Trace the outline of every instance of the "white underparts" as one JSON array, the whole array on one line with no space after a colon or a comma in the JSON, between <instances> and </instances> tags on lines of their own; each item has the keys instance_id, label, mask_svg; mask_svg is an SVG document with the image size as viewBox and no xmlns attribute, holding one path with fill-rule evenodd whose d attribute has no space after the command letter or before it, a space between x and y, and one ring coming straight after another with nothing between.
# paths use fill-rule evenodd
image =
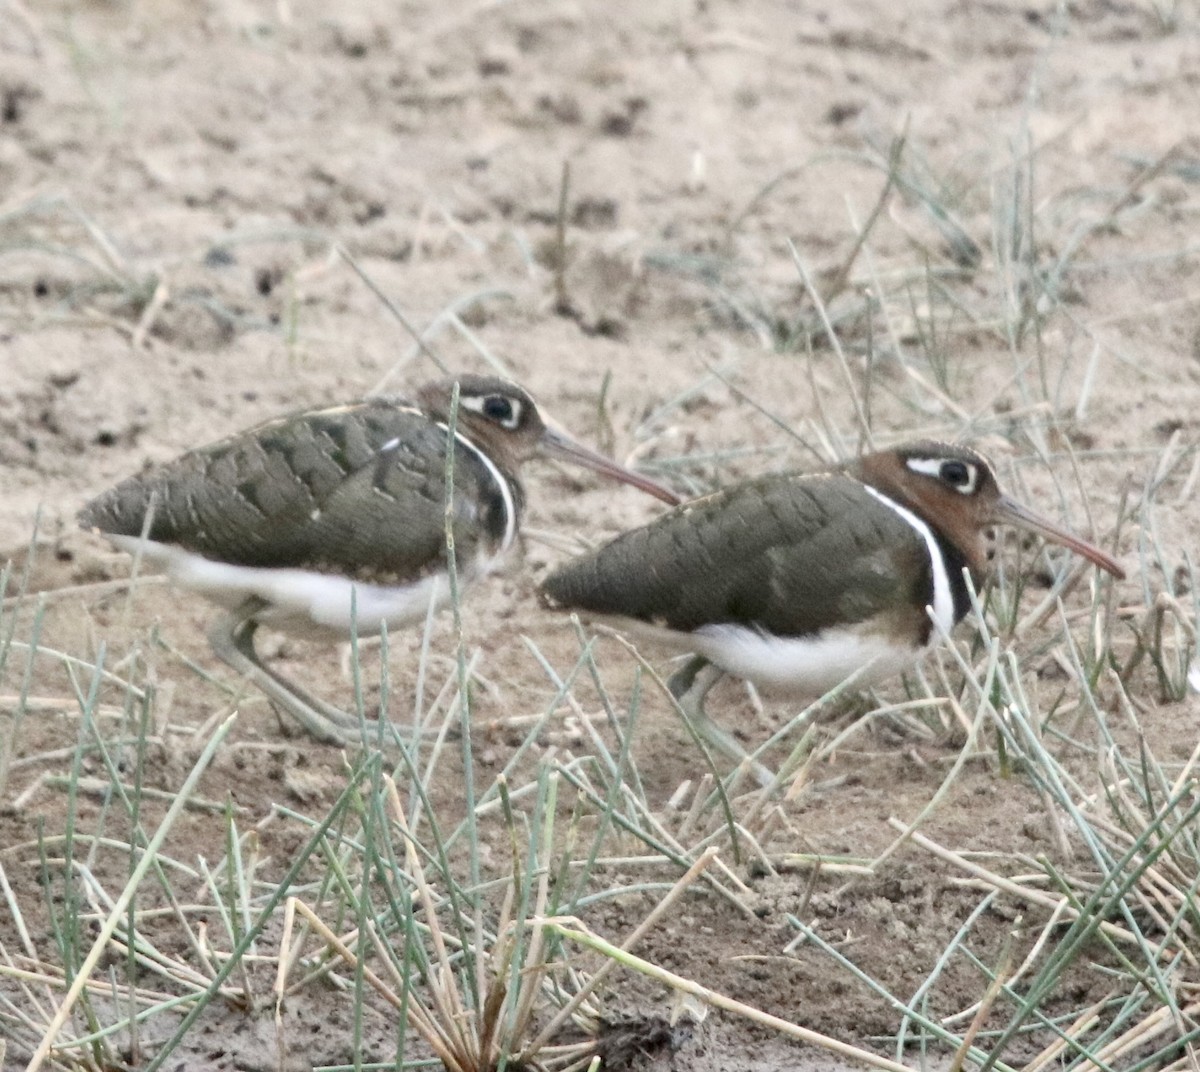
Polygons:
<instances>
[{"instance_id":1,"label":"white underparts","mask_svg":"<svg viewBox=\"0 0 1200 1072\"><path fill-rule=\"evenodd\" d=\"M746 626L722 624L703 626L690 636L689 647L727 671L753 681L756 685L814 696L820 695L854 675L856 686L867 687L903 671L913 664L921 649L900 643L879 633L856 630L852 627L826 629L816 636L790 638L774 636Z\"/></svg>"},{"instance_id":2,"label":"white underparts","mask_svg":"<svg viewBox=\"0 0 1200 1072\"><path fill-rule=\"evenodd\" d=\"M255 567L219 562L175 546L133 537L109 534L107 538L123 551L136 555L140 552L143 562L163 568L171 579L232 610L253 596L268 604L256 617L260 622L297 634L350 636L352 615L352 592L358 635L376 636L386 621L390 628L423 620L431 602L440 607L448 599L448 584L443 570L406 584L392 586L356 582L341 576L302 569ZM481 556L475 563L460 563L460 583L465 584L489 570L496 562L496 556Z\"/></svg>"}]
</instances>

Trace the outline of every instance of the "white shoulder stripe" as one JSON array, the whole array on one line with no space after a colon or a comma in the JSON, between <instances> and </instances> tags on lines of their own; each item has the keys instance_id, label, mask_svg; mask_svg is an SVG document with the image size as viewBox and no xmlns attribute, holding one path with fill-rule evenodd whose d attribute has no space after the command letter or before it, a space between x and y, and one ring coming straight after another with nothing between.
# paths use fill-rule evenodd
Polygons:
<instances>
[{"instance_id":1,"label":"white shoulder stripe","mask_svg":"<svg viewBox=\"0 0 1200 1072\"><path fill-rule=\"evenodd\" d=\"M503 500L505 515L505 530L498 553L506 552L515 541L518 523L517 511L513 491L505 477L487 454L462 433L456 430L455 439L469 450L481 461L499 490ZM438 427L448 432L448 425L438 422Z\"/></svg>"},{"instance_id":2,"label":"white shoulder stripe","mask_svg":"<svg viewBox=\"0 0 1200 1072\"><path fill-rule=\"evenodd\" d=\"M880 502L897 513L921 535L927 545L933 576L933 613L938 625L944 632L949 633L955 622L955 605L946 563L936 538L930 528L916 515L869 485L864 484L865 490Z\"/></svg>"}]
</instances>

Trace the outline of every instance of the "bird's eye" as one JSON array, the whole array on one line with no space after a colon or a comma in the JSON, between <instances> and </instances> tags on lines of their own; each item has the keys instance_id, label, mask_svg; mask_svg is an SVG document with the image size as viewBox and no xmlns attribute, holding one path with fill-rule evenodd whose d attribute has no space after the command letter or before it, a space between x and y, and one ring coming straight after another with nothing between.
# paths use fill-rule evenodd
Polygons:
<instances>
[{"instance_id":1,"label":"bird's eye","mask_svg":"<svg viewBox=\"0 0 1200 1072\"><path fill-rule=\"evenodd\" d=\"M940 479L947 484L966 494L974 490L976 479L975 467L965 462L958 460L952 460L942 463L939 473Z\"/></svg>"},{"instance_id":2,"label":"bird's eye","mask_svg":"<svg viewBox=\"0 0 1200 1072\"><path fill-rule=\"evenodd\" d=\"M513 407L511 401L505 397L500 395L487 396L483 401L482 410L483 416L502 424L507 423L513 419Z\"/></svg>"},{"instance_id":3,"label":"bird's eye","mask_svg":"<svg viewBox=\"0 0 1200 1072\"><path fill-rule=\"evenodd\" d=\"M958 458L943 458L915 456L906 459L905 466L912 471L933 478L962 495L969 496L975 494L979 487L980 474L978 465Z\"/></svg>"},{"instance_id":4,"label":"bird's eye","mask_svg":"<svg viewBox=\"0 0 1200 1072\"><path fill-rule=\"evenodd\" d=\"M521 403L505 395L495 394L481 397L463 398L460 404L465 408L480 414L483 418L508 430L514 430L518 427L521 417Z\"/></svg>"}]
</instances>

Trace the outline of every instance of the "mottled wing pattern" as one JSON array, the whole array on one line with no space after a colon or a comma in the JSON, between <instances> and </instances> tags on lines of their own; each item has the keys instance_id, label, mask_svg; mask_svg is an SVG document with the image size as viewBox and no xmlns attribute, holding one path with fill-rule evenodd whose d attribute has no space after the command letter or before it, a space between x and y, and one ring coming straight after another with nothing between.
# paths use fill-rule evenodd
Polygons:
<instances>
[{"instance_id":1,"label":"mottled wing pattern","mask_svg":"<svg viewBox=\"0 0 1200 1072\"><path fill-rule=\"evenodd\" d=\"M382 580L412 578L443 560L446 432L410 404L371 400L279 418L185 455L153 475L127 479L88 505L80 515L81 524L112 534L140 535L152 502L155 511L148 537L221 561L248 566L308 568ZM464 560L474 554L476 541L503 530L501 492L473 450L456 451L456 553ZM361 567L363 562L373 563L368 577Z\"/></svg>"},{"instance_id":2,"label":"mottled wing pattern","mask_svg":"<svg viewBox=\"0 0 1200 1072\"><path fill-rule=\"evenodd\" d=\"M925 540L902 517L873 499L861 483L843 474L820 475L778 474L745 483L678 508L646 527L626 533L598 551L565 564L543 583L543 593L557 606L639 619L686 632L707 624L729 623L757 627L782 636L805 636L827 627L854 624L903 606L922 608L932 597L932 577Z\"/></svg>"}]
</instances>

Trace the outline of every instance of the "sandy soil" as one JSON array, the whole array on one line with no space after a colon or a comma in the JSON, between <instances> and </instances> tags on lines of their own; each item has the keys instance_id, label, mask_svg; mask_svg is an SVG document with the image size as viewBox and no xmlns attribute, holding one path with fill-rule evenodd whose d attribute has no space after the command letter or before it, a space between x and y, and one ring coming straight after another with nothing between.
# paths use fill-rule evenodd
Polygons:
<instances>
[{"instance_id":1,"label":"sandy soil","mask_svg":"<svg viewBox=\"0 0 1200 1072\"><path fill-rule=\"evenodd\" d=\"M854 381L882 443L926 433L982 441L1028 498L1109 542L1122 500L1133 515L1116 544L1130 574L1114 603L1134 614L1165 584L1145 536L1157 539L1169 572L1196 551L1195 448L1200 423L1200 140L1200 28L1191 5L950 3L799 5L781 2L383 4L110 2L0 4L0 546L21 562L38 520L38 555L29 588L48 593L41 643L89 658L105 643L111 665L136 648L168 703L155 786L173 792L196 753L191 731L227 705L233 681L204 645L209 606L151 582L127 594L99 583L128 574L126 561L73 525L87 498L142 467L287 409L422 383L437 372L379 298L333 249L338 242L452 369L506 368L580 437L645 464L687 491L813 460L816 444L852 453L860 436L842 367L817 324L788 243L829 303ZM645 956L769 1011L861 1045L895 1030L896 1014L812 948L783 956L796 910L898 995L914 991L980 896L914 851L842 891L840 878L743 870L758 911L751 920L705 897L647 938ZM565 674L579 651L572 629L533 600L535 581L576 536L594 541L655 516L654 501L571 472L530 464L525 547L504 572L470 593L464 624L469 646L482 648L478 720L541 712L555 691L522 637ZM923 742L867 725L786 813L768 849L870 857L892 840L888 816L915 817L937 790L962 741ZM319 816L344 784L340 752L293 737L262 700L247 696L238 725L201 786L208 800L234 799L248 827L279 803ZM63 772L79 719L60 661L35 661L29 694L55 703L21 727L0 824L0 852L30 918L45 922L31 838L64 826L64 794L36 777ZM1042 802L1024 781L971 764L926 827L958 850L1053 854ZM631 1067L693 1069L827 1067L828 1057L716 1014L700 1025L661 1032ZM184 1068L275 1068L275 1032L263 1019L220 1005L196 1026ZM346 995L314 989L288 1008L289 1068L349 1060ZM657 806L698 769L694 749L659 697L643 711L634 756ZM1164 702L1150 675L1135 677L1146 732L1164 758L1191 752L1200 704ZM342 703L351 685L333 649L285 639L268 648L278 667ZM731 683L709 705L753 743L796 712L770 697L761 711ZM221 816L191 813L171 836L170 852L187 861L224 854ZM964 961L942 976L931 1004L939 1014L969 1006L986 984ZM411 703L420 637L394 638L392 689ZM665 1017L667 993L643 983L610 998L614 1011ZM885 190L888 150L903 136L902 173L857 257L854 238ZM1016 909L999 905L977 927L977 956L994 959ZM1045 699L1066 686L1034 636L1031 685ZM592 924L617 938L647 906L615 901ZM611 641L600 649L617 695L628 693L632 661ZM479 743L480 785L502 767L509 738L501 733ZM263 853L285 861L300 835L280 823L264 833ZM2 682L5 726L25 665L14 656ZM368 1034L385 1055L393 1029L376 1008ZM562 727L541 744L587 751L587 741ZM569 164L565 257L557 240L564 166ZM433 638L443 673L454 645L444 620ZM435 796L453 807L461 774L449 769ZM1050 462L1013 468L1012 459L1041 451ZM1081 976L1073 1001L1105 982ZM1136 513L1152 484L1158 506Z\"/></svg>"}]
</instances>

